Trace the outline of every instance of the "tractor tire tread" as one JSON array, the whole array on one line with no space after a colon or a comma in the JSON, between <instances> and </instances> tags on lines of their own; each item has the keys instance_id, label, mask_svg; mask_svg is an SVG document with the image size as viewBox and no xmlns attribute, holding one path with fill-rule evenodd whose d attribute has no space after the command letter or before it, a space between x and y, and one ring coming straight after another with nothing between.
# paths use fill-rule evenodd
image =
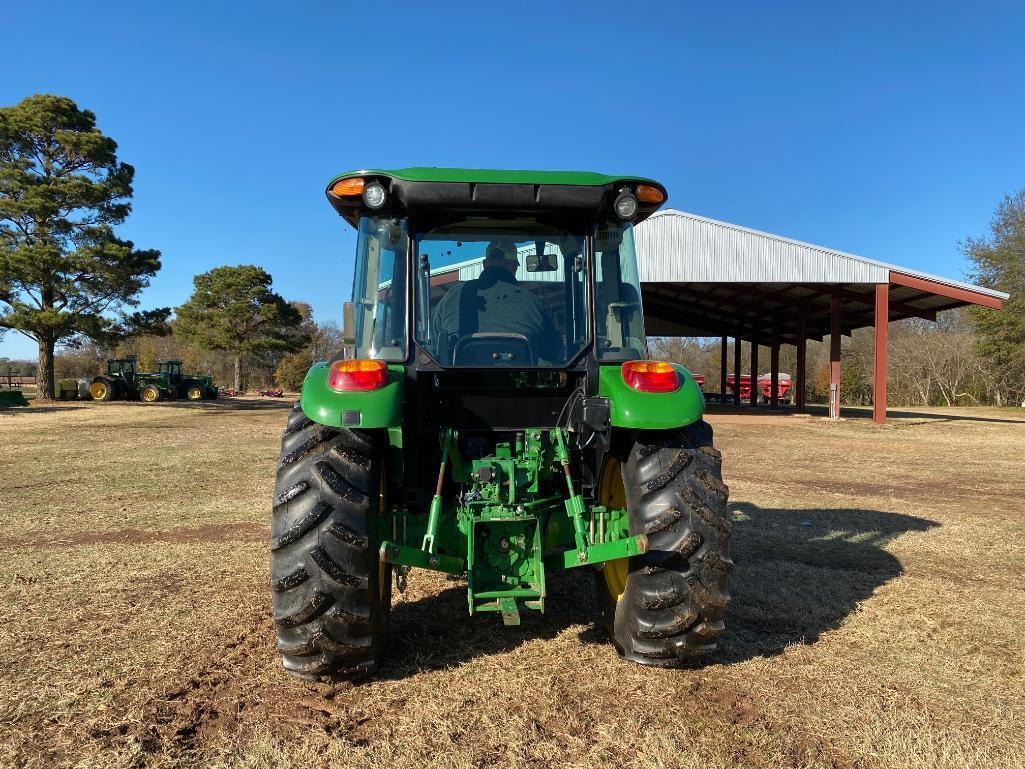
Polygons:
<instances>
[{"instance_id":1,"label":"tractor tire tread","mask_svg":"<svg viewBox=\"0 0 1025 769\"><path fill-rule=\"evenodd\" d=\"M303 478L274 497L274 507L277 508L292 501L302 494L308 491L311 487L311 483Z\"/></svg>"},{"instance_id":2,"label":"tractor tire tread","mask_svg":"<svg viewBox=\"0 0 1025 769\"><path fill-rule=\"evenodd\" d=\"M324 426L309 419L297 404L291 412L284 430L273 501L271 548L271 592L278 649L286 672L301 678L313 680L363 677L376 670L384 650L390 602L391 572L385 570L382 584L377 551L377 502L383 468L383 447L377 432Z\"/></svg>"},{"instance_id":3,"label":"tractor tire tread","mask_svg":"<svg viewBox=\"0 0 1025 769\"><path fill-rule=\"evenodd\" d=\"M632 558L625 593L617 600L601 594L602 620L621 656L642 664L676 668L716 649L714 639L724 631L723 614L729 602L728 581L733 565L729 558L730 523L727 510L728 487L721 480L721 454L712 447L712 428L704 421L673 431L636 431L632 445L621 454L620 462L627 503L630 534L647 534L648 552Z\"/></svg>"}]
</instances>

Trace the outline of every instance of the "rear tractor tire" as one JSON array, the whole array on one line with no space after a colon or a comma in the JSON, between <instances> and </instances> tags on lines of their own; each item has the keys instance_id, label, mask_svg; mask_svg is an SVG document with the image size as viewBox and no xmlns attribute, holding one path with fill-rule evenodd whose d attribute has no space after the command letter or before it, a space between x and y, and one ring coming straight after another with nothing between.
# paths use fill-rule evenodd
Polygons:
<instances>
[{"instance_id":1,"label":"rear tractor tire","mask_svg":"<svg viewBox=\"0 0 1025 769\"><path fill-rule=\"evenodd\" d=\"M359 678L375 672L385 647L391 601L391 568L379 558L378 516L384 508L383 447L374 431L329 428L309 420L296 404L291 413L283 436L274 497L271 549L271 581L273 612L278 648L287 672L306 679Z\"/></svg>"},{"instance_id":2,"label":"rear tractor tire","mask_svg":"<svg viewBox=\"0 0 1025 769\"><path fill-rule=\"evenodd\" d=\"M97 401L111 401L116 395L116 388L113 382L109 379L105 377L98 377L89 385L89 392L91 397Z\"/></svg>"},{"instance_id":3,"label":"rear tractor tire","mask_svg":"<svg viewBox=\"0 0 1025 769\"><path fill-rule=\"evenodd\" d=\"M602 622L621 657L651 666L680 667L716 649L714 639L724 631L723 615L729 601L728 582L733 563L728 557L731 526L727 511L728 488L722 483L720 454L712 446L712 428L703 421L672 431L636 431L634 444L618 458L610 458L603 469L599 501L609 507L627 507L630 535L647 535L648 551L642 555L607 563L595 576Z\"/></svg>"}]
</instances>

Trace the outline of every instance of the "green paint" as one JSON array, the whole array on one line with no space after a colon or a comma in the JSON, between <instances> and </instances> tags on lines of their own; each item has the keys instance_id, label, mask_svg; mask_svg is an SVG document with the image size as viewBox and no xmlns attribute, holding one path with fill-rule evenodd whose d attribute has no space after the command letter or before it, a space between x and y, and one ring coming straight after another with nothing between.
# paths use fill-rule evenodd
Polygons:
<instances>
[{"instance_id":1,"label":"green paint","mask_svg":"<svg viewBox=\"0 0 1025 769\"><path fill-rule=\"evenodd\" d=\"M311 367L304 381L300 402L304 414L313 421L327 426L338 427L383 428L399 427L401 423L404 369L401 365L388 366L388 382L383 388L368 392L338 392L328 387L327 382L329 363L320 362ZM359 411L359 424L342 424L342 414L349 411Z\"/></svg>"},{"instance_id":2,"label":"green paint","mask_svg":"<svg viewBox=\"0 0 1025 769\"><path fill-rule=\"evenodd\" d=\"M676 391L669 393L646 393L635 390L628 386L623 378L621 366L601 366L599 370L599 395L609 398L612 426L639 429L665 429L689 425L701 419L704 412L704 399L702 391L688 371L680 365L673 364L680 377L681 385Z\"/></svg>"},{"instance_id":3,"label":"green paint","mask_svg":"<svg viewBox=\"0 0 1025 769\"><path fill-rule=\"evenodd\" d=\"M383 541L380 548L381 558L386 562L394 564L427 569L455 575L461 574L465 569L465 562L460 558L450 556L433 554L426 552L422 549L400 545L389 541Z\"/></svg>"},{"instance_id":4,"label":"green paint","mask_svg":"<svg viewBox=\"0 0 1025 769\"><path fill-rule=\"evenodd\" d=\"M647 551L647 540L644 534L590 546L581 551L567 551L550 556L546 560L546 565L553 569L560 568L571 568L599 563L642 554ZM586 557L579 557L582 551Z\"/></svg>"},{"instance_id":5,"label":"green paint","mask_svg":"<svg viewBox=\"0 0 1025 769\"><path fill-rule=\"evenodd\" d=\"M412 182L542 184L581 186L603 186L626 181L650 184L664 190L661 184L645 177L626 175L609 175L592 172L574 171L476 169L457 168L412 167L392 170L376 169L354 170L340 174L331 180L329 187L342 179L358 176L381 176Z\"/></svg>"}]
</instances>

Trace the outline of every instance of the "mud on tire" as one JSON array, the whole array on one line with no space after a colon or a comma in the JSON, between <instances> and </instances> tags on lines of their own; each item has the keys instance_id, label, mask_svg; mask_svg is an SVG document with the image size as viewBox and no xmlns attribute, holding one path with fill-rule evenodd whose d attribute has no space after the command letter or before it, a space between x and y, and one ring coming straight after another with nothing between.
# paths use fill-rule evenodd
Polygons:
<instances>
[{"instance_id":1,"label":"mud on tire","mask_svg":"<svg viewBox=\"0 0 1025 769\"><path fill-rule=\"evenodd\" d=\"M643 664L670 667L679 666L716 649L714 639L724 631L723 614L729 601L728 582L733 563L728 556L731 527L726 508L728 490L721 477L721 456L712 446L712 428L703 420L678 431L636 431L633 445L621 455L621 469L631 535L646 534L649 551L631 559L624 591L618 601L610 592L606 581L599 572L597 581L602 621L621 656Z\"/></svg>"},{"instance_id":2,"label":"mud on tire","mask_svg":"<svg viewBox=\"0 0 1025 769\"><path fill-rule=\"evenodd\" d=\"M273 613L278 648L287 672L306 678L356 678L370 674L377 668L386 640L391 597L391 572L379 564L377 527L382 485L382 450L377 436L371 431L337 429L314 423L295 405L283 436L274 495L271 548L271 582Z\"/></svg>"}]
</instances>

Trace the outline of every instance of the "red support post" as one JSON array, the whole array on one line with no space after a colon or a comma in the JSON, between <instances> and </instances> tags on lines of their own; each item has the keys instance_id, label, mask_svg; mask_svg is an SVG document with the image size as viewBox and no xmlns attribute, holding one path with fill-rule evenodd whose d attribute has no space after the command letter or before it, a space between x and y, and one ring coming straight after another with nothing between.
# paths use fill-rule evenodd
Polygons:
<instances>
[{"instance_id":1,"label":"red support post","mask_svg":"<svg viewBox=\"0 0 1025 769\"><path fill-rule=\"evenodd\" d=\"M875 286L875 325L874 358L873 421L877 423L886 423L887 397L888 351L889 297L889 283L880 283Z\"/></svg>"},{"instance_id":2,"label":"red support post","mask_svg":"<svg viewBox=\"0 0 1025 769\"><path fill-rule=\"evenodd\" d=\"M803 315L799 318L799 334L797 344L797 355L796 388L795 401L797 413L804 413L806 405L806 352L807 348L806 327L806 321Z\"/></svg>"},{"instance_id":3,"label":"red support post","mask_svg":"<svg viewBox=\"0 0 1025 769\"><path fill-rule=\"evenodd\" d=\"M770 385L771 389L770 398L770 408L776 410L779 405L779 362L780 344L778 340L774 339L771 346Z\"/></svg>"},{"instance_id":4,"label":"red support post","mask_svg":"<svg viewBox=\"0 0 1025 769\"><path fill-rule=\"evenodd\" d=\"M834 294L831 303L830 371L829 414L830 418L838 419L840 414L841 349L841 342L842 332L841 315L842 309L840 296Z\"/></svg>"},{"instance_id":5,"label":"red support post","mask_svg":"<svg viewBox=\"0 0 1025 769\"><path fill-rule=\"evenodd\" d=\"M755 407L759 404L760 390L757 383L758 371L758 345L756 339L751 342L751 363L750 367L751 373L751 381L750 404Z\"/></svg>"},{"instance_id":6,"label":"red support post","mask_svg":"<svg viewBox=\"0 0 1025 769\"><path fill-rule=\"evenodd\" d=\"M728 342L728 336L721 336L720 385L720 403L725 403L727 390Z\"/></svg>"},{"instance_id":7,"label":"red support post","mask_svg":"<svg viewBox=\"0 0 1025 769\"><path fill-rule=\"evenodd\" d=\"M733 397L734 405L738 406L741 405L741 385L740 381L741 375L741 362L742 340L738 337L734 337L734 392Z\"/></svg>"}]
</instances>

